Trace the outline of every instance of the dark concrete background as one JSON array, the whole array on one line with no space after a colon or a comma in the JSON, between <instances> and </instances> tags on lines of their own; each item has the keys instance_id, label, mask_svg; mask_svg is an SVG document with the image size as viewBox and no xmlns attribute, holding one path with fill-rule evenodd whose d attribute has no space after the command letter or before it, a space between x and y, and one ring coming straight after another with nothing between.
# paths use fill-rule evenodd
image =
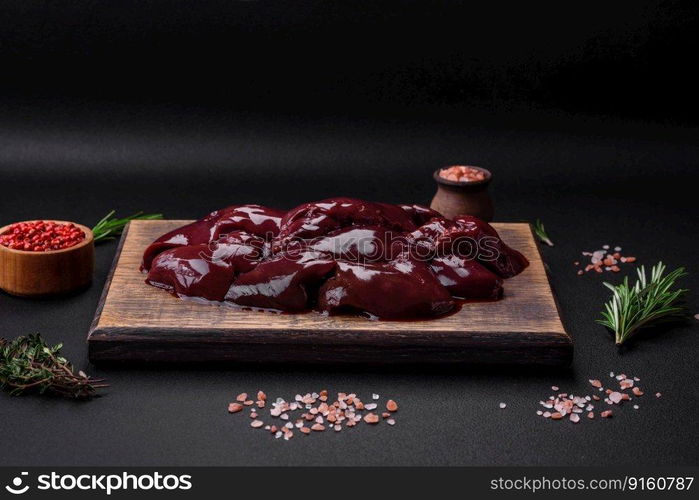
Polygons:
<instances>
[{"instance_id":1,"label":"dark concrete background","mask_svg":"<svg viewBox=\"0 0 699 500\"><path fill-rule=\"evenodd\" d=\"M646 334L620 352L604 328L594 323L607 296L602 280L619 281L634 270L630 265L619 275L576 275L573 263L583 251L618 244L648 267L662 259L671 268L687 266L688 310L699 313L696 244L699 135L689 55L696 50L696 17L688 2L630 2L509 10L500 4L475 10L466 3L375 2L334 9L321 2L296 2L293 12L274 2L202 2L196 12L177 2L158 1L129 8L82 4L7 2L3 7L0 52L4 69L0 121L0 224L30 218L62 218L93 225L107 210L162 212L169 218L193 218L228 204L253 202L288 208L307 200L343 195L393 202L428 203L435 189L430 173L439 166L463 161L492 169L497 221L543 220L557 246L542 249L561 306L563 319L575 342L575 361L569 370L448 370L284 367L185 369L91 367L87 361L85 338L117 244L99 246L94 284L83 294L56 300L23 300L0 293L0 335L10 337L40 331L50 342L65 342L65 354L92 375L107 377L112 385L103 398L84 403L43 398L0 395L1 465L456 465L692 465L699 457L695 419L699 405L695 396L697 320ZM322 389L389 396L401 404L396 427L368 428L277 441L251 429L245 416L226 413L227 404L238 392L263 389L271 398ZM547 422L534 414L554 383L569 392L586 393L588 378L603 378L611 371L638 376L647 395L639 399L639 411L625 405L611 421Z\"/></svg>"},{"instance_id":2,"label":"dark concrete background","mask_svg":"<svg viewBox=\"0 0 699 500\"><path fill-rule=\"evenodd\" d=\"M682 284L697 290L696 226L697 212L690 186L696 186L696 130L559 116L536 116L530 123L450 124L433 121L341 121L336 118L227 117L221 123L188 113L163 123L130 120L107 110L92 125L79 127L66 118L34 127L8 126L2 128L2 222L38 217L57 217L92 224L110 209L160 211L173 218L193 218L230 203L259 202L286 208L305 200L341 194L391 201L428 202L434 190L432 168L464 159L493 169L497 221L543 219L557 246L543 249L566 325L575 340L575 362L570 370L529 371L499 368L491 371L439 371L290 367L211 369L111 369L88 366L85 337L113 256L115 242L98 247L95 283L86 293L64 299L33 301L0 295L0 331L7 337L39 331L53 342L64 341L66 355L94 375L108 378L112 386L104 397L88 403L0 396L0 420L4 437L0 463L11 465L445 464L695 464L697 459L695 415L699 408L692 392L696 369L697 321L642 337L620 353L605 330L594 323L607 296L602 280L620 281L622 275L576 275L573 261L604 244L619 245L649 266L661 259L671 267L686 265L691 274ZM227 403L239 392L263 389L269 395L286 397L323 388L369 395L374 392L401 402L398 425L276 441L249 428L246 416L226 414ZM588 390L587 378L605 377L611 370L639 376L648 395L661 390L664 398L642 397L638 412L626 405L613 420L579 423L545 421L535 415L538 401L548 395L553 384L578 394ZM695 292L688 297L692 314L699 310ZM497 409L500 400L509 403L505 411Z\"/></svg>"}]
</instances>

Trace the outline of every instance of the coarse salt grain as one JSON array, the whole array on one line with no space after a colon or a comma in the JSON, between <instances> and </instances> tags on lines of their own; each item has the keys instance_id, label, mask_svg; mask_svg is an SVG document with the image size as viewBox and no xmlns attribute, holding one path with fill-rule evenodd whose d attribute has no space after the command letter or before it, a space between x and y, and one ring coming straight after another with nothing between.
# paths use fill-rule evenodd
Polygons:
<instances>
[{"instance_id":1,"label":"coarse salt grain","mask_svg":"<svg viewBox=\"0 0 699 500\"><path fill-rule=\"evenodd\" d=\"M561 393L554 397L550 397L548 401L539 401L539 404L547 408L555 408L554 413L537 410L537 415L555 420L559 420L567 416L574 423L580 422L580 415L586 412L587 419L595 419L594 405L590 401L600 401L600 397L596 395L575 396L571 394ZM635 384L641 378L628 376L622 373L618 375L610 371L610 378L614 378L619 381L620 390L604 389L600 381L596 379L589 379L588 382L599 391L604 391L608 396L604 398L604 402L610 405L620 405L625 401L629 401L633 399L630 394L639 397L645 393ZM612 410L600 411L600 417L609 418L613 416ZM638 410L640 405L634 405L633 409ZM660 397L660 393L656 393L656 397ZM551 389L557 389L555 385ZM629 392L624 392L629 389Z\"/></svg>"},{"instance_id":2,"label":"coarse salt grain","mask_svg":"<svg viewBox=\"0 0 699 500\"><path fill-rule=\"evenodd\" d=\"M456 182L476 182L485 180L486 176L485 172L477 168L469 166L462 166L452 166L444 168L439 171L439 177L448 180Z\"/></svg>"},{"instance_id":3,"label":"coarse salt grain","mask_svg":"<svg viewBox=\"0 0 699 500\"><path fill-rule=\"evenodd\" d=\"M634 383L634 381L630 379L625 379L620 381L620 388L623 389L627 389L633 387Z\"/></svg>"},{"instance_id":4,"label":"coarse salt grain","mask_svg":"<svg viewBox=\"0 0 699 500\"><path fill-rule=\"evenodd\" d=\"M614 404L618 404L622 399L622 394L618 392L615 391L609 394L609 400L613 402Z\"/></svg>"},{"instance_id":5,"label":"coarse salt grain","mask_svg":"<svg viewBox=\"0 0 699 500\"><path fill-rule=\"evenodd\" d=\"M608 245L604 245L602 249L596 250L592 252L585 251L581 252L583 256L590 257L590 263L583 268L577 271L578 276L587 272L594 271L601 274L603 271L620 272L619 263L631 263L635 262L636 258L632 256L622 256L619 252L622 250L617 250L618 246L611 252ZM580 262L575 262L576 267Z\"/></svg>"},{"instance_id":6,"label":"coarse salt grain","mask_svg":"<svg viewBox=\"0 0 699 500\"><path fill-rule=\"evenodd\" d=\"M369 424L375 424L379 422L379 416L373 413L369 413L364 416L364 421Z\"/></svg>"},{"instance_id":7,"label":"coarse salt grain","mask_svg":"<svg viewBox=\"0 0 699 500\"><path fill-rule=\"evenodd\" d=\"M294 436L294 428L307 435L313 431L320 432L326 430L326 420L329 424L327 427L337 432L341 431L343 426L352 427L363 420L368 424L377 424L380 420L379 414L371 413L364 414L360 413L364 406L358 396L353 393L338 393L338 399L329 405L328 401L327 390L323 391L296 395L293 403L289 403L278 397L270 410L270 415L278 417L285 422L279 430L276 426L264 425L262 421L257 419L257 409L251 409L250 418L254 419L250 426L256 428L263 427L278 439L283 436L286 442ZM388 400L386 406L389 411L380 414L390 425L394 425L395 421L389 412L398 410L398 404L393 400ZM245 399L247 394L238 395L245 400L238 403L230 403L229 409L241 409L252 400ZM266 397L262 391L258 391L258 403L265 401ZM304 407L308 412L292 417L291 412L298 410L303 411ZM310 428L304 425L304 421L314 421ZM379 405L372 403L369 408L374 409Z\"/></svg>"}]
</instances>

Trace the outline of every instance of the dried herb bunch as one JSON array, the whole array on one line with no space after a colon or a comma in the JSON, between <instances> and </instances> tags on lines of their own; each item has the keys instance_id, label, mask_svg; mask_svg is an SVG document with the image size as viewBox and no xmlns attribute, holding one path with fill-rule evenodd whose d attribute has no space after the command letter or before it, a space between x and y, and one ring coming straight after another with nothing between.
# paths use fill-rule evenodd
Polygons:
<instances>
[{"instance_id":1,"label":"dried herb bunch","mask_svg":"<svg viewBox=\"0 0 699 500\"><path fill-rule=\"evenodd\" d=\"M21 336L10 342L0 337L0 387L9 391L13 395L20 395L28 392L49 393L70 398L84 399L91 398L97 395L97 390L108 386L102 379L93 379L81 371L75 374L71 364L59 354L63 344L48 346L39 334L26 336Z\"/></svg>"},{"instance_id":2,"label":"dried herb bunch","mask_svg":"<svg viewBox=\"0 0 699 500\"><path fill-rule=\"evenodd\" d=\"M686 289L674 288L678 279L686 275L683 268L679 268L665 275L666 266L661 261L652 268L649 281L644 266L637 270L638 278L634 286L630 286L627 278L619 285L603 284L613 292L611 300L605 304L605 309L602 313L603 318L597 322L607 327L615 333L615 340L617 345L622 344L642 328L650 324L680 316L687 311L679 300L687 293Z\"/></svg>"}]
</instances>

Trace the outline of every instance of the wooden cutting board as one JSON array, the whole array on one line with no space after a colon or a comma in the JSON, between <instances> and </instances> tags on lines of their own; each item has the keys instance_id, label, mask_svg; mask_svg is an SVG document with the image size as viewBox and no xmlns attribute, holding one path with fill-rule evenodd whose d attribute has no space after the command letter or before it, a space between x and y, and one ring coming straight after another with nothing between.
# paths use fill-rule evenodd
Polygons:
<instances>
[{"instance_id":1,"label":"wooden cutting board","mask_svg":"<svg viewBox=\"0 0 699 500\"><path fill-rule=\"evenodd\" d=\"M325 317L317 313L285 314L236 310L231 308L182 300L146 284L139 268L142 252L157 236L190 222L189 220L131 221L122 237L88 337L90 361L95 362L283 362L346 363L527 364L568 365L572 357L572 341L563 327L538 248L529 225L525 223L493 223L505 242L522 252L530 261L530 266L521 274L504 282L504 299L496 302L466 303L458 313L439 319L420 321L372 321L359 317L341 316Z\"/></svg>"}]
</instances>

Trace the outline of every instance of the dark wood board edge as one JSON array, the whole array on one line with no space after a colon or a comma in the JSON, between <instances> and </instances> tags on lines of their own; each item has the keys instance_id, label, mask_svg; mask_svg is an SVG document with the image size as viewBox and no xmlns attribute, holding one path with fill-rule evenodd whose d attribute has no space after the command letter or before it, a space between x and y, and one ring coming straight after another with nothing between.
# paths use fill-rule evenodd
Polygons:
<instances>
[{"instance_id":1,"label":"dark wood board edge","mask_svg":"<svg viewBox=\"0 0 699 500\"><path fill-rule=\"evenodd\" d=\"M142 364L147 363L178 364L200 364L204 363L283 364L307 363L320 365L329 364L347 364L358 363L370 365L425 364L456 365L495 365L499 364L538 365L568 367L572 359L572 351L570 342L530 344L523 350L521 345L498 346L477 344L458 346L449 345L431 346L408 344L386 345L324 344L227 343L195 342L185 340L164 345L157 340L128 340L113 338L107 341L96 339L89 345L90 360L94 363Z\"/></svg>"},{"instance_id":2,"label":"dark wood board edge","mask_svg":"<svg viewBox=\"0 0 699 500\"><path fill-rule=\"evenodd\" d=\"M303 332L273 332L265 338L216 336L217 331L204 329L164 331L160 329L110 328L97 329L90 338L89 356L92 363L107 362L136 363L140 362L187 363L218 362L248 362L252 361L282 363L307 362L321 364L325 362L342 363L393 364L397 363L534 364L568 366L572 359L572 344L569 337L559 332L540 332L529 334L518 332L491 334L455 338L447 336L438 346L433 345L434 337L426 338L415 337L414 333L391 340L387 338L378 339L369 332L356 331L342 339L325 338L320 341L303 341ZM490 342L484 343L484 337L489 337Z\"/></svg>"},{"instance_id":3,"label":"dark wood board edge","mask_svg":"<svg viewBox=\"0 0 699 500\"><path fill-rule=\"evenodd\" d=\"M87 336L87 340L89 343L91 337L98 326L105 304L117 266L119 260L130 228L131 222L128 222L124 228L115 252L108 275L105 282L102 293L100 297L96 311Z\"/></svg>"},{"instance_id":4,"label":"dark wood board edge","mask_svg":"<svg viewBox=\"0 0 699 500\"><path fill-rule=\"evenodd\" d=\"M445 345L463 346L481 345L484 340L489 340L494 345L572 345L569 336L560 331L540 331L534 332L512 331L487 332L461 331L436 331L427 329L423 331L378 331L370 329L357 329L347 330L325 329L321 331L313 329L291 329L285 330L260 328L239 330L232 328L203 327L199 328L168 328L148 326L98 327L92 333L90 341L100 342L121 341L147 341L155 338L159 342L206 342L210 344L273 344L277 345L296 344L324 344L328 345L343 344L389 346L399 344L411 344L419 345L433 342L435 338L440 338Z\"/></svg>"}]
</instances>

